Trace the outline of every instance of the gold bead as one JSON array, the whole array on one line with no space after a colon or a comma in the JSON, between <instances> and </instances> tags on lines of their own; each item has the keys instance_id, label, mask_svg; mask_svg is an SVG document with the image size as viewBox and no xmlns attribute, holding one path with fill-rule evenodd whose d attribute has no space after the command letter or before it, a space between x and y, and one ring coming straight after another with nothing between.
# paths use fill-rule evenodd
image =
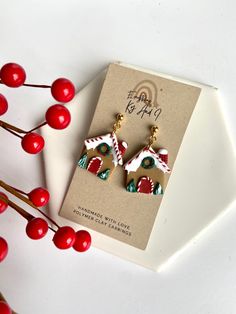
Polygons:
<instances>
[{"instance_id":1,"label":"gold bead","mask_svg":"<svg viewBox=\"0 0 236 314\"><path fill-rule=\"evenodd\" d=\"M117 115L117 120L123 121L124 119L124 115L120 113L118 114Z\"/></svg>"},{"instance_id":2,"label":"gold bead","mask_svg":"<svg viewBox=\"0 0 236 314\"><path fill-rule=\"evenodd\" d=\"M151 129L152 134L153 133L157 133L159 128L156 126L152 126Z\"/></svg>"}]
</instances>

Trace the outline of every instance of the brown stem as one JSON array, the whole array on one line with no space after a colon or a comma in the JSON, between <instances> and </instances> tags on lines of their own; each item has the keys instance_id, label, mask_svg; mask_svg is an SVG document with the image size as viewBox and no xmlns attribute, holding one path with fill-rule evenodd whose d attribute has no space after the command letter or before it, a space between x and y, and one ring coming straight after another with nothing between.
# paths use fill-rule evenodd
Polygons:
<instances>
[{"instance_id":1,"label":"brown stem","mask_svg":"<svg viewBox=\"0 0 236 314\"><path fill-rule=\"evenodd\" d=\"M6 130L8 132L22 139L24 137L20 135L9 129L4 126L1 127Z\"/></svg>"},{"instance_id":2,"label":"brown stem","mask_svg":"<svg viewBox=\"0 0 236 314\"><path fill-rule=\"evenodd\" d=\"M2 187L9 192L26 203L30 206L38 211L45 217L53 224L59 229L60 227L56 222L47 215L41 210L32 203L28 198L21 194L22 193L16 190L12 187L8 185L4 182L0 180L0 186Z\"/></svg>"},{"instance_id":3,"label":"brown stem","mask_svg":"<svg viewBox=\"0 0 236 314\"><path fill-rule=\"evenodd\" d=\"M49 85L44 85L32 84L28 84L24 83L23 86L29 87L44 88L51 88L51 86ZM0 80L0 84L4 84L3 85L5 84L1 81Z\"/></svg>"},{"instance_id":4,"label":"brown stem","mask_svg":"<svg viewBox=\"0 0 236 314\"><path fill-rule=\"evenodd\" d=\"M4 121L0 120L0 127L5 127L3 128L9 129L16 132L21 134L22 133L27 134L25 133L29 133L28 132L16 127L15 126L8 123Z\"/></svg>"},{"instance_id":5,"label":"brown stem","mask_svg":"<svg viewBox=\"0 0 236 314\"><path fill-rule=\"evenodd\" d=\"M44 122L36 127L27 132L28 133L30 133L38 129L47 124L46 120L45 122Z\"/></svg>"},{"instance_id":6,"label":"brown stem","mask_svg":"<svg viewBox=\"0 0 236 314\"><path fill-rule=\"evenodd\" d=\"M27 83L23 84L23 86L31 87L42 88L51 88L51 86L49 85L45 85L31 84L25 84Z\"/></svg>"},{"instance_id":7,"label":"brown stem","mask_svg":"<svg viewBox=\"0 0 236 314\"><path fill-rule=\"evenodd\" d=\"M29 221L33 219L34 218L35 218L34 216L29 213L13 202L10 200L3 197L5 196L0 195L0 199L3 200L11 207L15 210L23 217L27 220Z\"/></svg>"},{"instance_id":8,"label":"brown stem","mask_svg":"<svg viewBox=\"0 0 236 314\"><path fill-rule=\"evenodd\" d=\"M4 128L7 131L13 134L14 135L19 137L21 138L23 137L16 133L24 134L27 134L32 132L38 129L47 124L47 122L45 121L39 125L32 129L28 131L26 131L16 127L15 126L8 123L4 121L0 120L0 127Z\"/></svg>"},{"instance_id":9,"label":"brown stem","mask_svg":"<svg viewBox=\"0 0 236 314\"><path fill-rule=\"evenodd\" d=\"M3 197L5 196L0 195L0 199L4 201L17 212L24 218L28 221L29 221L35 218L35 217L16 204L10 200L5 198ZM56 233L56 230L55 230L49 226L47 227L52 231Z\"/></svg>"},{"instance_id":10,"label":"brown stem","mask_svg":"<svg viewBox=\"0 0 236 314\"><path fill-rule=\"evenodd\" d=\"M20 193L28 196L28 193L25 192L12 186L11 187L11 188Z\"/></svg>"}]
</instances>

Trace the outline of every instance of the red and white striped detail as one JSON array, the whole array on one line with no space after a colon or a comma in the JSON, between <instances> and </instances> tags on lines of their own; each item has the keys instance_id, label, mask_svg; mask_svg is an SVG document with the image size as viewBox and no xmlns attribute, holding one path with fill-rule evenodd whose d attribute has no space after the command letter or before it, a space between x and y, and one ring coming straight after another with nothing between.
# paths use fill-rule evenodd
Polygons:
<instances>
[{"instance_id":1,"label":"red and white striped detail","mask_svg":"<svg viewBox=\"0 0 236 314\"><path fill-rule=\"evenodd\" d=\"M158 161L166 170L166 172L170 172L171 171L168 166L165 162L159 155L159 153L157 153L151 148L149 148L149 151L156 157ZM165 150L167 153L167 159L168 157L168 151L166 149L162 149Z\"/></svg>"},{"instance_id":2,"label":"red and white striped detail","mask_svg":"<svg viewBox=\"0 0 236 314\"><path fill-rule=\"evenodd\" d=\"M161 160L166 164L168 164L168 150L164 148L162 148L158 150L158 154Z\"/></svg>"},{"instance_id":3,"label":"red and white striped detail","mask_svg":"<svg viewBox=\"0 0 236 314\"><path fill-rule=\"evenodd\" d=\"M125 166L128 165L129 165L135 160L137 160L142 152L142 151L139 153L133 158L129 161L127 162Z\"/></svg>"},{"instance_id":4,"label":"red and white striped detail","mask_svg":"<svg viewBox=\"0 0 236 314\"><path fill-rule=\"evenodd\" d=\"M146 176L139 178L138 184L137 187L137 192L142 193L148 194L152 194L154 189L154 184L151 178Z\"/></svg>"},{"instance_id":5,"label":"red and white striped detail","mask_svg":"<svg viewBox=\"0 0 236 314\"><path fill-rule=\"evenodd\" d=\"M113 131L112 133L110 133L92 138L86 139L85 142L84 141L87 150L93 149L95 150L98 146L100 144L104 142L105 143L111 147L112 147L113 161L116 167L117 163L118 164L122 165L123 163L122 155L125 151L127 147L127 144L124 142L119 142L121 143L120 146L119 146L116 135Z\"/></svg>"},{"instance_id":6,"label":"red and white striped detail","mask_svg":"<svg viewBox=\"0 0 236 314\"><path fill-rule=\"evenodd\" d=\"M164 173L167 172L169 173L171 171L167 164L160 158L159 154L154 151L151 147L144 147L143 149L130 160L124 165L124 169L128 171L128 172L132 171L136 171L137 169L140 165L143 158L150 156L154 158L155 159L155 163L157 167L157 168L161 169Z\"/></svg>"},{"instance_id":7,"label":"red and white striped detail","mask_svg":"<svg viewBox=\"0 0 236 314\"><path fill-rule=\"evenodd\" d=\"M113 147L117 158L118 164L122 165L123 163L122 157L120 153L118 142L116 136L114 132L112 132L111 135L112 140L113 144Z\"/></svg>"},{"instance_id":8,"label":"red and white striped detail","mask_svg":"<svg viewBox=\"0 0 236 314\"><path fill-rule=\"evenodd\" d=\"M88 139L85 140L85 143L90 143L98 141L100 142L103 138L100 136L99 137Z\"/></svg>"}]
</instances>

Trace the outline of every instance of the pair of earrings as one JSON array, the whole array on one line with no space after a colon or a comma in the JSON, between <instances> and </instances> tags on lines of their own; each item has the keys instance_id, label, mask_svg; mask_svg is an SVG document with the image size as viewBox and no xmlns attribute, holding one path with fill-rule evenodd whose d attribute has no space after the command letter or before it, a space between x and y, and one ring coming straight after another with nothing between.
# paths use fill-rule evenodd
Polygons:
<instances>
[{"instance_id":1,"label":"pair of earrings","mask_svg":"<svg viewBox=\"0 0 236 314\"><path fill-rule=\"evenodd\" d=\"M151 126L151 135L148 144L140 151L128 161L125 163L124 168L127 172L126 187L126 191L158 195L163 195L164 177L165 173L169 173L170 170L167 164L168 162L168 152L166 149L162 148L155 152L152 146L157 139L158 126ZM107 180L116 166L123 165L123 155L125 154L128 144L124 141L118 141L116 133L121 127L121 123L124 119L124 115L119 113L116 117L116 121L114 125L111 133L87 139L84 142L85 145L77 166L87 170L103 180Z\"/></svg>"}]
</instances>

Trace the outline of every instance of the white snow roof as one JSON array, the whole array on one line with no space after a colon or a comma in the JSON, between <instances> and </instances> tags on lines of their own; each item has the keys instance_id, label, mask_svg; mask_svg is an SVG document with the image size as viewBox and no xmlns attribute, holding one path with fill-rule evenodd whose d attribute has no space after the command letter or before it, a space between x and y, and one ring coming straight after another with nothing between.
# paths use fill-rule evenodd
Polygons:
<instances>
[{"instance_id":1,"label":"white snow roof","mask_svg":"<svg viewBox=\"0 0 236 314\"><path fill-rule=\"evenodd\" d=\"M167 164L163 161L155 151L150 147L145 147L139 152L131 159L124 165L124 169L128 171L128 173L132 171L136 171L140 166L142 161L145 157L151 157L154 159L155 165L157 168L161 170L165 173L167 173L171 171Z\"/></svg>"},{"instance_id":2,"label":"white snow roof","mask_svg":"<svg viewBox=\"0 0 236 314\"><path fill-rule=\"evenodd\" d=\"M95 149L99 144L104 143L108 144L112 149L111 151L113 155L113 163L114 163L116 167L117 164L122 165L123 165L123 160L118 147L118 143L116 135L113 131L112 133L110 133L96 137L90 138L85 140L85 145L88 150L91 149Z\"/></svg>"}]
</instances>

